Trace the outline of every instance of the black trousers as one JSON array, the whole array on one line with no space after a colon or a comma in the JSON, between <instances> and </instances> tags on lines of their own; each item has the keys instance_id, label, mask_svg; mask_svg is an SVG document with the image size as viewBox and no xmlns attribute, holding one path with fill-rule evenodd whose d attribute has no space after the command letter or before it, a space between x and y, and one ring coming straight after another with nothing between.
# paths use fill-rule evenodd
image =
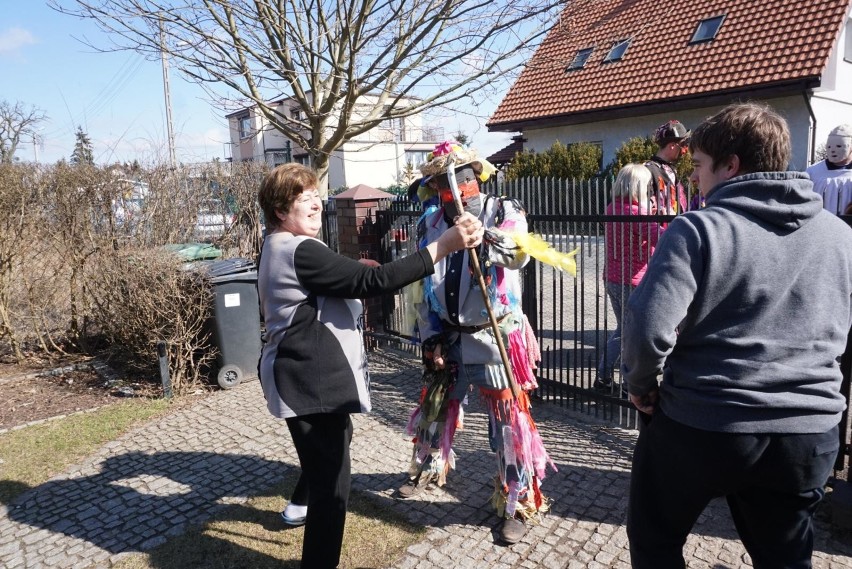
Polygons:
<instances>
[{"instance_id":1,"label":"black trousers","mask_svg":"<svg viewBox=\"0 0 852 569\"><path fill-rule=\"evenodd\" d=\"M310 415L286 419L299 459L302 470L301 477L307 484L308 505L300 569L335 569L339 562L350 490L351 479L349 450L353 429L349 414L329 414Z\"/></svg>"},{"instance_id":2,"label":"black trousers","mask_svg":"<svg viewBox=\"0 0 852 569\"><path fill-rule=\"evenodd\" d=\"M667 417L658 409L647 426L641 429L634 453L628 509L627 531L630 543L631 561L634 568L664 569L685 567L682 548L694 524L711 499L725 495L737 531L756 568L810 568L813 545L812 516L824 495L824 488L839 448L837 427L820 434L733 434L704 431L686 426Z\"/></svg>"}]
</instances>

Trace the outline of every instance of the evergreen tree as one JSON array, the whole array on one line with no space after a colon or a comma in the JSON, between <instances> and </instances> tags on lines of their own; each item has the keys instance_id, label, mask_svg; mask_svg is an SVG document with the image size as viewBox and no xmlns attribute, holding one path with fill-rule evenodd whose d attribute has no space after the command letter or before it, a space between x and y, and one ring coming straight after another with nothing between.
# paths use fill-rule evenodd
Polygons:
<instances>
[{"instance_id":1,"label":"evergreen tree","mask_svg":"<svg viewBox=\"0 0 852 569\"><path fill-rule=\"evenodd\" d=\"M405 165L399 177L399 183L411 184L418 177L418 172L415 168L411 161L405 163Z\"/></svg>"},{"instance_id":2,"label":"evergreen tree","mask_svg":"<svg viewBox=\"0 0 852 569\"><path fill-rule=\"evenodd\" d=\"M539 153L531 151L518 152L505 171L507 180L529 177L549 177L561 179L585 180L597 176L601 168L602 150L599 145L588 143L573 143L566 146L557 140L547 151Z\"/></svg>"},{"instance_id":3,"label":"evergreen tree","mask_svg":"<svg viewBox=\"0 0 852 569\"><path fill-rule=\"evenodd\" d=\"M81 126L79 126L75 135L76 141L74 150L71 156L71 163L75 165L86 164L94 164L93 153L93 146L88 134L83 131Z\"/></svg>"},{"instance_id":4,"label":"evergreen tree","mask_svg":"<svg viewBox=\"0 0 852 569\"><path fill-rule=\"evenodd\" d=\"M459 131L453 135L456 142L458 142L460 145L470 147L472 143L472 141L463 131Z\"/></svg>"},{"instance_id":5,"label":"evergreen tree","mask_svg":"<svg viewBox=\"0 0 852 569\"><path fill-rule=\"evenodd\" d=\"M634 137L627 140L616 150L614 159L607 166L604 173L606 176L614 178L622 167L629 163L643 163L650 159L657 152L658 147L651 136L645 137ZM688 153L675 163L675 167L678 179L685 182L688 178L692 170L691 159L691 155Z\"/></svg>"}]
</instances>

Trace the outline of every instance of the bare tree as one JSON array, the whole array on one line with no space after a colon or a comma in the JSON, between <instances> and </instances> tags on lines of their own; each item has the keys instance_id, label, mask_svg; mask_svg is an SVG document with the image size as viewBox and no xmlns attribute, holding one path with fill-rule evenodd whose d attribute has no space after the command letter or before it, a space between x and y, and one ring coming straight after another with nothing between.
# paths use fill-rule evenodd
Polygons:
<instances>
[{"instance_id":1,"label":"bare tree","mask_svg":"<svg viewBox=\"0 0 852 569\"><path fill-rule=\"evenodd\" d=\"M44 112L34 107L29 107L20 102L12 104L3 99L0 103L0 163L8 164L13 162L14 155L22 138L28 135L32 136L35 145L35 126L46 119Z\"/></svg>"},{"instance_id":2,"label":"bare tree","mask_svg":"<svg viewBox=\"0 0 852 569\"><path fill-rule=\"evenodd\" d=\"M553 22L563 0L202 0L178 3L171 0L76 0L73 10L52 0L48 3L57 11L93 20L114 39L111 47L91 46L104 51L126 48L158 59L164 52L183 75L205 87L219 108L234 110L253 104L271 125L308 152L325 188L330 155L349 140L379 126L383 121L411 116L438 107L447 112L476 113L479 102L509 85ZM268 102L292 98L295 114Z\"/></svg>"}]
</instances>

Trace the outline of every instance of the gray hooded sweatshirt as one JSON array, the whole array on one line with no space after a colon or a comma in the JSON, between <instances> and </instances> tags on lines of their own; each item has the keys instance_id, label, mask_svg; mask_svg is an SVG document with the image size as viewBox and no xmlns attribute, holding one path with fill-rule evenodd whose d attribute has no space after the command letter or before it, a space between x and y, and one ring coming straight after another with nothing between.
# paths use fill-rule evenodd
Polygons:
<instances>
[{"instance_id":1,"label":"gray hooded sweatshirt","mask_svg":"<svg viewBox=\"0 0 852 569\"><path fill-rule=\"evenodd\" d=\"M766 172L741 175L716 186L706 197L706 209L676 217L660 239L642 282L629 299L623 327L622 373L632 394L643 396L657 386L657 376L661 370L660 407L667 416L683 424L703 430L737 433L823 433L837 424L845 407L838 361L844 351L852 317L852 228L824 209L806 174L794 172Z\"/></svg>"}]
</instances>

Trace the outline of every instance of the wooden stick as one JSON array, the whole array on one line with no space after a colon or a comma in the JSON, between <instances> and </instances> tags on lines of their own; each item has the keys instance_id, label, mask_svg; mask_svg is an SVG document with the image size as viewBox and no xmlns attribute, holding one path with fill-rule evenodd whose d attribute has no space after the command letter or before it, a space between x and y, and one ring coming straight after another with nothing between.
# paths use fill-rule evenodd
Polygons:
<instances>
[{"instance_id":1,"label":"wooden stick","mask_svg":"<svg viewBox=\"0 0 852 569\"><path fill-rule=\"evenodd\" d=\"M473 268L474 274L478 282L491 326L512 392L515 400L519 400L521 392L512 372L511 365L498 323L492 307L479 261L477 250L474 246L468 250ZM455 175L454 157L451 152L447 162L447 176L457 212L461 214L464 210Z\"/></svg>"}]
</instances>

